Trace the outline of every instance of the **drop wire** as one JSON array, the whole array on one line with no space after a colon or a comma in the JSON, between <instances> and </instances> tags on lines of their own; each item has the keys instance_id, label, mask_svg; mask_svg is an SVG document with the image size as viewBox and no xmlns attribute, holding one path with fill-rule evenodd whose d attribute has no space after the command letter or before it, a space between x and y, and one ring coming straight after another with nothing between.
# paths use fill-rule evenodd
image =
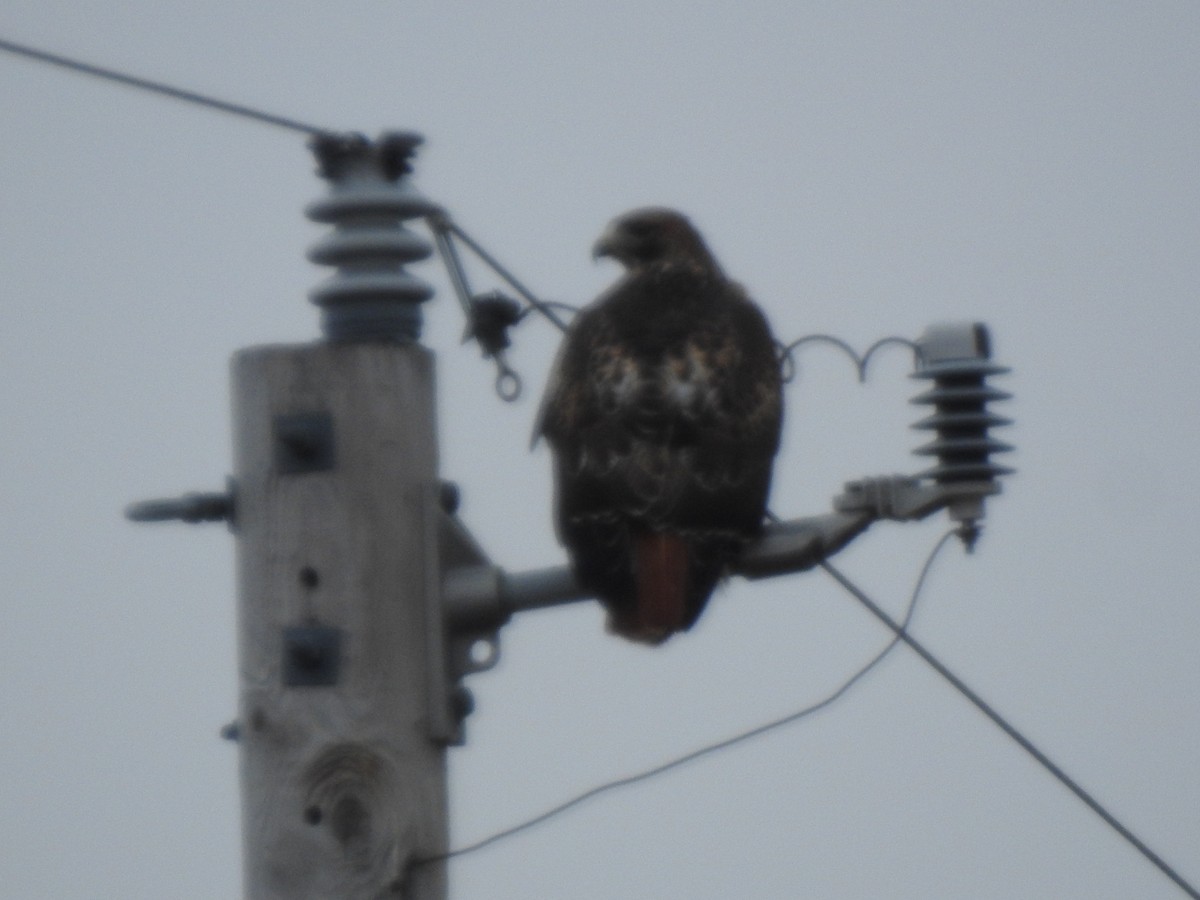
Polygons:
<instances>
[{"instance_id":1,"label":"drop wire","mask_svg":"<svg viewBox=\"0 0 1200 900\"><path fill-rule=\"evenodd\" d=\"M635 774L606 782L581 793L537 815L474 842L444 853L414 860L412 865L417 866L463 856L482 849L540 825L604 793L643 782L706 756L712 755L807 717L831 705L843 696L881 662L902 639L899 634L832 692L819 701L775 720L754 727L722 740L707 745ZM944 533L929 553L914 586L902 625L896 626L902 630L911 619L927 576L937 555L950 539L958 534L957 528Z\"/></svg>"}]
</instances>

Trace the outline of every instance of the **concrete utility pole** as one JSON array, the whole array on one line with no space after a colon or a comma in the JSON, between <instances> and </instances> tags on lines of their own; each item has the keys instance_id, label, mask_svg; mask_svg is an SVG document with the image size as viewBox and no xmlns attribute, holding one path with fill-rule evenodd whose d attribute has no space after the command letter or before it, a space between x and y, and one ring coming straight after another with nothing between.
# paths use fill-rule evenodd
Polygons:
<instances>
[{"instance_id":1,"label":"concrete utility pole","mask_svg":"<svg viewBox=\"0 0 1200 900\"><path fill-rule=\"evenodd\" d=\"M330 193L307 210L312 219L335 226L309 257L338 271L311 294L322 311L323 342L242 350L233 360L235 472L229 492L136 503L127 513L134 520L229 521L238 540L239 720L225 731L240 747L245 900L446 900L446 746L459 743L472 700L460 680L497 664L500 630L515 613L588 598L566 566L512 573L491 562L454 513L454 493L437 479L433 355L420 344L421 304L433 292L404 267L431 254L430 244L403 226L406 220L425 217L443 244L453 230L446 215L416 193L407 180L417 136L392 133L372 143L358 135L322 136L312 143ZM989 428L1008 423L986 406L1007 396L985 380L1006 370L992 363L987 331L981 324L962 323L931 328L914 344L917 377L932 383L914 402L933 407L933 414L914 427L934 432L935 441L915 451L937 463L925 473L854 481L826 514L772 524L733 569L747 579L806 570L834 554L879 519L914 520L948 508L969 547L1004 469L989 458L1011 448L990 438ZM489 301L470 296L453 252L446 253L453 282L471 316Z\"/></svg>"},{"instance_id":2,"label":"concrete utility pole","mask_svg":"<svg viewBox=\"0 0 1200 900\"><path fill-rule=\"evenodd\" d=\"M447 895L444 863L409 868L413 860L446 852L447 832L442 654L437 535L439 518L432 354L419 344L420 304L432 291L404 270L404 264L428 255L431 249L401 223L433 209L406 184L407 161L417 139L399 134L372 144L350 137L317 141L316 150L331 194L308 209L312 219L335 224L335 232L311 251L313 260L338 266L338 272L312 293L323 310L324 343L250 348L235 355L233 373L240 680L239 743L241 758L245 892L246 900L351 900L388 897L440 900Z\"/></svg>"}]
</instances>

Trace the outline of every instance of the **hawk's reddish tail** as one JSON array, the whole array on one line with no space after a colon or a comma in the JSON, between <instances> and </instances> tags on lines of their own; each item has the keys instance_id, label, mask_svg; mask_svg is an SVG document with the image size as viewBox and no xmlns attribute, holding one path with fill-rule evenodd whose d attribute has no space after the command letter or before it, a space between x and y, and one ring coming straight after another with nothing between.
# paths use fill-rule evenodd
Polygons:
<instances>
[{"instance_id":1,"label":"hawk's reddish tail","mask_svg":"<svg viewBox=\"0 0 1200 900\"><path fill-rule=\"evenodd\" d=\"M686 540L679 535L650 532L635 536L635 563L637 604L633 623L639 633L633 636L657 643L683 628L686 620L686 600L688 585L688 567L689 549Z\"/></svg>"}]
</instances>

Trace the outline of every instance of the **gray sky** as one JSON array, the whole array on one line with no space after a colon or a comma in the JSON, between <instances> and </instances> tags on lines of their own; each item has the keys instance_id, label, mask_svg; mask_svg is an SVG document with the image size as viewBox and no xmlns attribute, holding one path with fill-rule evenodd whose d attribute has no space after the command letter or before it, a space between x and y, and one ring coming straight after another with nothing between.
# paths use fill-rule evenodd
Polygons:
<instances>
[{"instance_id":1,"label":"gray sky","mask_svg":"<svg viewBox=\"0 0 1200 900\"><path fill-rule=\"evenodd\" d=\"M783 338L830 331L859 346L945 320L984 319L1010 375L1014 477L990 511L976 556L949 549L930 578L914 632L1193 883L1200 882L1200 795L1195 512L1200 506L1195 348L1200 322L1200 3L880 2L359 2L337 3L8 0L0 35L334 128L422 130L417 184L546 298L582 303L614 277L587 250L611 215L646 202L676 205L693 215L726 269L750 288ZM0 896L18 898L231 898L240 890L236 749L216 736L236 710L232 539L221 528L131 527L120 511L131 500L220 487L229 468L227 357L240 346L313 339L318 319L305 294L323 276L302 254L321 233L301 212L322 191L300 136L0 56L0 281L7 295L0 347L3 623L0 641ZM451 864L454 898L970 897L1180 898L1182 893L903 648L841 702L803 724L590 804L548 825ZM479 707L451 760L453 845L470 842L590 787L819 700L880 648L888 634L821 572L753 584L731 583L694 632L653 653L606 636L594 605L527 615L504 631L502 666L472 683ZM562 561L550 527L548 454L528 451L528 431L557 335L543 323L522 326L512 356L529 387L517 405L495 399L490 366L457 342L463 323L436 264L420 271L440 289L428 312L427 343L439 352L442 469L464 489L464 517L498 563L517 569ZM788 517L822 512L847 479L920 468L906 355L883 355L865 387L833 351L813 347L801 359L772 506ZM945 519L876 527L837 562L892 611L899 611Z\"/></svg>"}]
</instances>

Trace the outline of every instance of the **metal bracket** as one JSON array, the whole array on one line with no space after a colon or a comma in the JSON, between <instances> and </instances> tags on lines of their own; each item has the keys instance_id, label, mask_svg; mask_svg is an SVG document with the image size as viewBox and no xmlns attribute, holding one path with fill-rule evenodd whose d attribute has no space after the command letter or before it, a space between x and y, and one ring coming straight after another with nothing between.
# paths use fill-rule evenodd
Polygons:
<instances>
[{"instance_id":1,"label":"metal bracket","mask_svg":"<svg viewBox=\"0 0 1200 900\"><path fill-rule=\"evenodd\" d=\"M959 506L969 513L985 497L1001 492L997 482L924 483L910 476L897 475L864 479L847 484L844 493L835 499L831 513L768 524L759 540L748 546L733 567L733 573L753 580L806 570L840 551L876 521L883 519L901 521L921 519L941 509L949 509L953 518ZM511 574L492 564L479 549L472 554L450 559L444 570L442 590L445 616L451 638L469 644L482 638L493 642L499 629L519 612L591 598L566 565ZM495 659L465 661L460 654L456 678L492 667ZM459 520L446 517L445 528L477 547Z\"/></svg>"},{"instance_id":2,"label":"metal bracket","mask_svg":"<svg viewBox=\"0 0 1200 900\"><path fill-rule=\"evenodd\" d=\"M499 660L498 630L512 617L498 602L502 594L501 571L493 565L456 515L443 514L439 528L443 566L443 593L462 597L468 607L474 597L479 605L469 614L448 620L448 675L454 682L465 676L493 668Z\"/></svg>"},{"instance_id":3,"label":"metal bracket","mask_svg":"<svg viewBox=\"0 0 1200 900\"><path fill-rule=\"evenodd\" d=\"M124 516L131 521L145 523L177 520L192 524L206 522L225 521L232 530L236 525L236 486L231 476L227 481L227 488L224 493L208 492L193 492L174 498L163 498L136 502L128 505Z\"/></svg>"},{"instance_id":4,"label":"metal bracket","mask_svg":"<svg viewBox=\"0 0 1200 900\"><path fill-rule=\"evenodd\" d=\"M899 521L919 520L943 508L949 508L953 517L956 507L973 503L984 497L999 494L1002 488L998 482L957 482L946 484L923 482L912 476L895 475L863 479L844 485L844 493L834 499L834 508L840 512L865 512L875 518Z\"/></svg>"},{"instance_id":5,"label":"metal bracket","mask_svg":"<svg viewBox=\"0 0 1200 900\"><path fill-rule=\"evenodd\" d=\"M436 529L440 570L440 589L431 591L430 596L439 598L433 614L441 616L443 627L437 630L441 638L441 649L431 648L431 653L438 653L443 669L439 682L443 685L441 701L445 703L448 728L442 739L460 746L465 740L463 722L475 706L471 692L460 683L465 676L488 670L500 661L499 629L508 621L509 615L499 614L499 607L490 607L469 620L454 619L446 615L448 591L452 582L475 577L477 586L465 590L480 596L482 602L499 595L499 585L488 579L499 576L499 570L492 566L485 553L455 514L459 500L457 486L445 481L441 486Z\"/></svg>"},{"instance_id":6,"label":"metal bracket","mask_svg":"<svg viewBox=\"0 0 1200 900\"><path fill-rule=\"evenodd\" d=\"M176 498L142 501L131 504L126 508L125 515L129 520L137 522L153 522L177 520L192 523L227 520L232 521L234 506L232 492L228 493L192 493Z\"/></svg>"},{"instance_id":7,"label":"metal bracket","mask_svg":"<svg viewBox=\"0 0 1200 900\"><path fill-rule=\"evenodd\" d=\"M332 686L337 683L340 670L342 634L341 630L330 626L306 625L284 628L282 646L282 669L283 683L288 686L301 687Z\"/></svg>"},{"instance_id":8,"label":"metal bracket","mask_svg":"<svg viewBox=\"0 0 1200 900\"><path fill-rule=\"evenodd\" d=\"M334 434L332 416L327 412L309 412L278 415L273 421L274 457L276 471L281 474L300 474L334 469Z\"/></svg>"}]
</instances>

